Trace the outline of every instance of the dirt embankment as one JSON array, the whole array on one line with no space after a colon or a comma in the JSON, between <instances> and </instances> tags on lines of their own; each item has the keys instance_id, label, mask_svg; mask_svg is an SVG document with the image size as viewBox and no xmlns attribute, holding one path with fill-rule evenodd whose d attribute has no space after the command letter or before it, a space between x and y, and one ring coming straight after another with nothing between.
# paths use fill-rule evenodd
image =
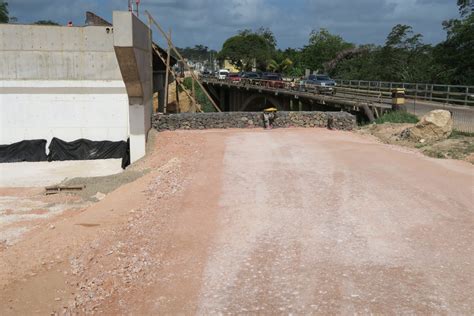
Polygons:
<instances>
[{"instance_id":1,"label":"dirt embankment","mask_svg":"<svg viewBox=\"0 0 474 316\"><path fill-rule=\"evenodd\" d=\"M178 112L183 113L190 112L194 112L193 105L191 100L187 94L185 92L178 88L178 86L175 81L174 83L170 84L169 89L169 102L168 106L170 111L173 112ZM176 94L176 89L178 89L179 93L179 103ZM179 105L179 112L178 109L178 103ZM189 90L188 93L192 93Z\"/></svg>"},{"instance_id":2,"label":"dirt embankment","mask_svg":"<svg viewBox=\"0 0 474 316\"><path fill-rule=\"evenodd\" d=\"M142 293L153 284L152 290L156 290L155 280L159 279L171 288L162 277L157 277L157 272L170 269L176 273L180 269L162 262L162 257L172 251L179 239L180 224L193 222L201 226L196 228L196 234L206 227L206 218L212 220L214 216L203 215L201 221L192 219L197 213L190 212L193 208L184 213L181 204L188 200L182 195L189 197L195 207L200 204L195 194L203 195L204 189L187 193L187 183L191 171L202 179L212 179L220 175L213 166L202 163L204 153L201 149L211 145L198 134L187 136L161 132L159 137L145 158L134 164L130 170L120 175L99 178L73 179L70 183L87 183L88 188L78 195L59 194L46 198L51 201L66 201L71 198L80 206L55 216L19 223L29 230L11 245L3 244L0 248L0 315L32 314L61 314L66 311L76 313L104 312L109 314L135 312L148 305L143 301L151 298ZM10 195L24 195L44 200L41 189L31 190L25 189L20 192L15 189L3 192ZM98 191L105 194L98 203L92 204ZM199 253L204 255L205 249L197 248ZM179 216L190 217L180 222ZM210 206L207 198L213 194L206 196L205 205ZM214 150L209 150L207 154L213 154ZM200 237L196 236L195 240L199 243ZM199 258L194 252L191 257ZM217 154L215 159L220 159L221 155ZM218 178L212 183L217 185ZM195 288L188 286L188 291Z\"/></svg>"},{"instance_id":3,"label":"dirt embankment","mask_svg":"<svg viewBox=\"0 0 474 316\"><path fill-rule=\"evenodd\" d=\"M460 133L456 131L447 139L433 143L423 143L411 141L411 140L400 136L404 130L414 126L414 124L394 123L386 123L382 124L375 124L362 127L358 131L359 133L372 135L376 137L384 143L413 148L430 157L464 160L474 164L474 135L465 133Z\"/></svg>"}]
</instances>

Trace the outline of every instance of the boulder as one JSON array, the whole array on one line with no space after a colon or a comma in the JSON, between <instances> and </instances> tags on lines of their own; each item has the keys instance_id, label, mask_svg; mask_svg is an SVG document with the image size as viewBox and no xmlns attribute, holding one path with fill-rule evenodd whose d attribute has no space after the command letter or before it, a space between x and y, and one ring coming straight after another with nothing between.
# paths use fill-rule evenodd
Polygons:
<instances>
[{"instance_id":1,"label":"boulder","mask_svg":"<svg viewBox=\"0 0 474 316\"><path fill-rule=\"evenodd\" d=\"M445 110L433 110L423 116L419 122L414 126L402 132L402 136L407 137L414 141L421 141L430 143L446 139L451 135L453 127L453 120L450 112Z\"/></svg>"}]
</instances>

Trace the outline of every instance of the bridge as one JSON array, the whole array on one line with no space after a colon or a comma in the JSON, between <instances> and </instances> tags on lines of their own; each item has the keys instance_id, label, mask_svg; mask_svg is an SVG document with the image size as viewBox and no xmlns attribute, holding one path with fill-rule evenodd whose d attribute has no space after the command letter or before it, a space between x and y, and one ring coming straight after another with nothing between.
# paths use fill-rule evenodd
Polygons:
<instances>
[{"instance_id":1,"label":"bridge","mask_svg":"<svg viewBox=\"0 0 474 316\"><path fill-rule=\"evenodd\" d=\"M389 83L362 81L339 81L333 92L325 88L313 85L301 85L297 82L287 81L277 82L273 81L249 79L241 79L237 81L227 80L221 80L211 77L201 77L200 81L223 111L260 111L264 106L271 105L276 107L280 110L290 111L341 110L360 115L371 121L381 116L385 112L392 109L391 89L403 87L406 91L406 99L405 106L408 111L419 116L435 109L447 109L453 114L455 129L467 132L474 132L474 105L474 87L466 86L449 86L416 84L413 88L409 84L401 83ZM446 87L445 92L438 87Z\"/></svg>"}]
</instances>

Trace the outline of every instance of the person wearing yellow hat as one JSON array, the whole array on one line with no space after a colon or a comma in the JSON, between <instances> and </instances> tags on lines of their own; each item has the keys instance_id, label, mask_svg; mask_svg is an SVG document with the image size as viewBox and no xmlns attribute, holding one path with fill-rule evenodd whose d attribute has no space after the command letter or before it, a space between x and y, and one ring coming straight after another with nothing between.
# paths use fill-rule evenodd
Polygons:
<instances>
[{"instance_id":1,"label":"person wearing yellow hat","mask_svg":"<svg viewBox=\"0 0 474 316\"><path fill-rule=\"evenodd\" d=\"M263 110L264 129L272 129L273 127L273 123L276 117L276 115L277 109L274 107L270 107Z\"/></svg>"}]
</instances>

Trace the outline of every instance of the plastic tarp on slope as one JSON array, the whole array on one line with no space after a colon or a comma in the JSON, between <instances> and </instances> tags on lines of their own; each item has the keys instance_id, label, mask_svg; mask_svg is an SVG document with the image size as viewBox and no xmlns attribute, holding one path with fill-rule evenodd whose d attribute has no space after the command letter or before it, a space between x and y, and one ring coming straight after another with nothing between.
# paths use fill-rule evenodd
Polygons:
<instances>
[{"instance_id":1,"label":"plastic tarp on slope","mask_svg":"<svg viewBox=\"0 0 474 316\"><path fill-rule=\"evenodd\" d=\"M25 140L15 143L8 145L0 145L0 163L25 162L32 162L45 161L47 160L46 149L46 145L47 141L43 139L39 139L35 140Z\"/></svg>"},{"instance_id":2,"label":"plastic tarp on slope","mask_svg":"<svg viewBox=\"0 0 474 316\"><path fill-rule=\"evenodd\" d=\"M122 158L122 168L124 168L130 164L129 149L129 143L124 141L113 142L111 141L93 141L85 139L80 139L70 142L63 141L57 138L53 138L49 146L48 161L82 160L92 160L101 159Z\"/></svg>"}]
</instances>

